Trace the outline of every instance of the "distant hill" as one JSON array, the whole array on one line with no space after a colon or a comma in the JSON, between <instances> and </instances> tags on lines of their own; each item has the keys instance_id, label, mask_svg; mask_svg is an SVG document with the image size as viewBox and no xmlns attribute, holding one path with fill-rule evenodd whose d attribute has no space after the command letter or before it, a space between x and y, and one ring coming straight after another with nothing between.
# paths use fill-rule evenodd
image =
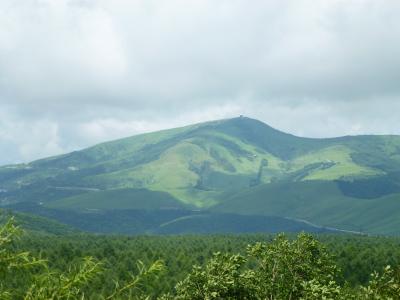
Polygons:
<instances>
[{"instance_id":1,"label":"distant hill","mask_svg":"<svg viewBox=\"0 0 400 300\"><path fill-rule=\"evenodd\" d=\"M180 209L172 210L155 209L147 210L125 209L79 210L68 210L47 208L33 204L22 203L14 206L14 209L30 213L12 213L23 228L33 231L50 234L71 234L72 226L79 228L85 232L108 234L123 234L127 235L138 234L156 235L175 234L198 234L221 233L257 233L266 232L270 233L283 232L297 232L304 231L317 233L330 232L337 232L330 229L317 226L300 221L279 217L250 215L250 216L235 214L215 213L207 211L193 211ZM60 222L51 221L53 218ZM39 217L34 215L44 216Z\"/></svg>"},{"instance_id":2,"label":"distant hill","mask_svg":"<svg viewBox=\"0 0 400 300\"><path fill-rule=\"evenodd\" d=\"M167 211L193 211L204 210L233 215L278 217L304 220L321 226L377 234L400 234L400 136L352 136L324 139L301 138L279 131L259 121L244 117L202 123L180 128L139 135L97 145L90 148L25 164L0 167L0 199L2 206L13 206L26 211L33 205L37 214L51 211L76 213L120 211L143 211L157 214ZM225 224L232 224L232 220L228 217ZM185 221L181 226L192 226Z\"/></svg>"},{"instance_id":3,"label":"distant hill","mask_svg":"<svg viewBox=\"0 0 400 300\"><path fill-rule=\"evenodd\" d=\"M4 224L12 218L14 218L15 225L20 227L29 233L32 233L48 235L59 235L76 234L80 232L79 230L72 227L53 220L48 218L43 217L25 213L16 212L8 210L0 210L0 224Z\"/></svg>"}]
</instances>

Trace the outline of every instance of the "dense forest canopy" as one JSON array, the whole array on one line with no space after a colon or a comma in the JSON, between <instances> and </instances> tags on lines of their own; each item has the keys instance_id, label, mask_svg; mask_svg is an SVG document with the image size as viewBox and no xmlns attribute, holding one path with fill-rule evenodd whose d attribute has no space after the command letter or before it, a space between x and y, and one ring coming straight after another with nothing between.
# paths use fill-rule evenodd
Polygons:
<instances>
[{"instance_id":1,"label":"dense forest canopy","mask_svg":"<svg viewBox=\"0 0 400 300\"><path fill-rule=\"evenodd\" d=\"M397 267L400 262L400 240L396 238L365 237L346 235L327 235L313 236L303 233L296 236L248 235L234 236L228 235L212 236L140 236L136 237L120 236L100 236L81 234L61 236L37 235L25 235L11 220L0 229L1 299L284 299L400 299L400 273Z\"/></svg>"}]
</instances>

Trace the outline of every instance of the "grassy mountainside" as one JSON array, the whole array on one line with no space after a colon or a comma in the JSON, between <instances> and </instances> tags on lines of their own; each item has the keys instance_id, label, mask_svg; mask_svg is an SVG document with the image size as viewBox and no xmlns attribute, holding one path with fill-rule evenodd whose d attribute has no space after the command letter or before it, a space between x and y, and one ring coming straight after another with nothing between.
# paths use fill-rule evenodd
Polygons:
<instances>
[{"instance_id":1,"label":"grassy mountainside","mask_svg":"<svg viewBox=\"0 0 400 300\"><path fill-rule=\"evenodd\" d=\"M275 215L304 220L327 227L332 227L376 234L399 234L400 222L400 199L399 194L386 195L376 198L357 198L344 195L340 189L337 182L331 181L310 181L287 183L264 184L252 189L248 189L231 197L214 208L216 211L239 212L250 215L255 214L262 214Z\"/></svg>"},{"instance_id":2,"label":"grassy mountainside","mask_svg":"<svg viewBox=\"0 0 400 300\"><path fill-rule=\"evenodd\" d=\"M169 194L164 192L150 191L146 189L135 189L124 188L120 189L115 189L102 191L98 191L94 193L84 193L50 202L46 207L52 208L97 210L113 208L114 209L141 209L145 210L164 209L181 209L185 207L181 202L174 198ZM112 206L110 205L110 201L112 201Z\"/></svg>"},{"instance_id":3,"label":"grassy mountainside","mask_svg":"<svg viewBox=\"0 0 400 300\"><path fill-rule=\"evenodd\" d=\"M140 135L97 145L90 148L55 157L40 160L27 164L0 167L0 200L3 205L32 202L50 209L90 210L129 209L144 210L177 209L204 209L237 214L257 214L304 219L321 225L353 230L361 229L371 233L400 234L398 221L400 217L400 136L353 136L325 139L315 139L298 137L278 131L257 120L241 117L198 124L181 128Z\"/></svg>"}]
</instances>

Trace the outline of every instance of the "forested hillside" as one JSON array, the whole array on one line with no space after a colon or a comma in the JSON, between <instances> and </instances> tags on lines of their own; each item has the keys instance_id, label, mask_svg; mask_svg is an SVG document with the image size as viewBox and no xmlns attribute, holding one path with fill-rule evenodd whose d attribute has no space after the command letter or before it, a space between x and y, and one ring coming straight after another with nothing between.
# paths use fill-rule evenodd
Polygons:
<instances>
[{"instance_id":1,"label":"forested hillside","mask_svg":"<svg viewBox=\"0 0 400 300\"><path fill-rule=\"evenodd\" d=\"M8 210L4 210L0 209L0 225L5 224L10 218L14 219L15 224L19 226L28 232L32 234L49 235L67 235L76 234L80 232L79 230L75 228L53 220L53 219L37 216L33 214L29 214L12 211Z\"/></svg>"}]
</instances>

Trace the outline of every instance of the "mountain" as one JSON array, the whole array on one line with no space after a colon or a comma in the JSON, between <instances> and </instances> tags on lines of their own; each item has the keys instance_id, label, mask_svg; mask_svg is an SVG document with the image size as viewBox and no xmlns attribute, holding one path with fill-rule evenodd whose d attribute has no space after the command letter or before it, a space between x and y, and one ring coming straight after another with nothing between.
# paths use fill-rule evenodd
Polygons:
<instances>
[{"instance_id":1,"label":"mountain","mask_svg":"<svg viewBox=\"0 0 400 300\"><path fill-rule=\"evenodd\" d=\"M96 214L130 212L154 213L168 223L183 216L172 212L181 212L193 219L192 213L198 211L210 213L225 214L226 220L232 220L232 215L240 215L251 223L245 216L257 216L289 218L294 222L308 222L321 226L377 234L400 234L400 136L351 136L323 139L297 137L277 130L259 121L244 117L202 123L180 128L139 135L97 145L90 148L25 164L0 167L0 200L2 205L25 211L56 216L63 214ZM188 226L186 221L180 226ZM206 218L215 218L211 214Z\"/></svg>"}]
</instances>

